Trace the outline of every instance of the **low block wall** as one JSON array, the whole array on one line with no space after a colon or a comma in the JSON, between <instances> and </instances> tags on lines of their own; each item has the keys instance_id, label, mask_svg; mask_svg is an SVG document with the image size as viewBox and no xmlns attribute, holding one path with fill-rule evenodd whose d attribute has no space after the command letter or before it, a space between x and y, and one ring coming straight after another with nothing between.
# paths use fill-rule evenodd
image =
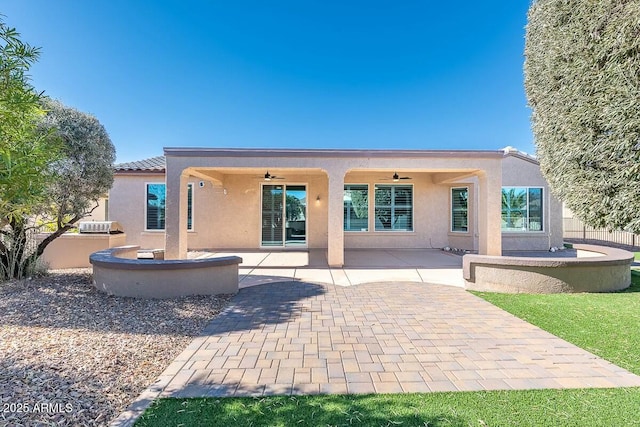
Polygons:
<instances>
[{"instance_id":1,"label":"low block wall","mask_svg":"<svg viewBox=\"0 0 640 427\"><path fill-rule=\"evenodd\" d=\"M572 258L507 257L478 255L464 255L463 260L463 272L466 289L478 291L510 293L565 293L588 292L609 292L625 289L631 285L630 267L634 257L632 253L614 248L590 245L574 245L575 250L593 252L595 256Z\"/></svg>"},{"instance_id":2,"label":"low block wall","mask_svg":"<svg viewBox=\"0 0 640 427\"><path fill-rule=\"evenodd\" d=\"M242 258L235 256L205 259L183 260L143 260L133 259L132 254L137 253L139 246L124 246L97 252L91 255L90 259L93 266L93 282L97 289L112 295L132 297L165 299L193 295L208 295L237 293L238 289L238 265L242 262Z\"/></svg>"},{"instance_id":3,"label":"low block wall","mask_svg":"<svg viewBox=\"0 0 640 427\"><path fill-rule=\"evenodd\" d=\"M54 240L46 247L41 259L47 263L50 269L83 268L91 267L89 259L90 255L94 252L118 246L124 245L126 241L126 234L91 234L65 233ZM38 235L38 241L44 240L49 234L42 234Z\"/></svg>"}]
</instances>

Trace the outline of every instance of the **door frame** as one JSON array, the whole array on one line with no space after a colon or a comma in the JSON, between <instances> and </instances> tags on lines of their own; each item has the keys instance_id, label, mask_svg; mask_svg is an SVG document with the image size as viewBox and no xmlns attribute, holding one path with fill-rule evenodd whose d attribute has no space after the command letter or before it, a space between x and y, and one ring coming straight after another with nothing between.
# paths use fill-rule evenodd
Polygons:
<instances>
[{"instance_id":1,"label":"door frame","mask_svg":"<svg viewBox=\"0 0 640 427\"><path fill-rule=\"evenodd\" d=\"M293 182L285 182L280 184L271 182L261 182L259 194L260 194L259 225L259 232L258 236L259 240L258 245L259 249L284 250L307 249L309 244L309 223L308 212L309 202L308 198L309 192L309 183ZM304 186L306 194L307 194L304 214L305 220L305 240L303 244L287 245L286 242L286 227L282 226L282 245L275 246L267 245L263 245L262 234L262 228L263 220L262 216L263 192L263 187L266 185L275 186L279 185L283 187L283 196L285 199L283 205L283 221L286 221L286 186Z\"/></svg>"}]
</instances>

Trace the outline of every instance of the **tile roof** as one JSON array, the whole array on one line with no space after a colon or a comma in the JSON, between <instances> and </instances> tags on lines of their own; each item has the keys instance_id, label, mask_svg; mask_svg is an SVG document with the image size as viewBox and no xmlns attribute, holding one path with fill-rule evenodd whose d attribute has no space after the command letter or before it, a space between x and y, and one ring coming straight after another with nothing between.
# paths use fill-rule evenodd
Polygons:
<instances>
[{"instance_id":1,"label":"tile roof","mask_svg":"<svg viewBox=\"0 0 640 427\"><path fill-rule=\"evenodd\" d=\"M138 171L142 172L146 171L153 172L165 172L165 156L157 156L154 157L137 161L123 163L117 164L114 167L116 171Z\"/></svg>"}]
</instances>

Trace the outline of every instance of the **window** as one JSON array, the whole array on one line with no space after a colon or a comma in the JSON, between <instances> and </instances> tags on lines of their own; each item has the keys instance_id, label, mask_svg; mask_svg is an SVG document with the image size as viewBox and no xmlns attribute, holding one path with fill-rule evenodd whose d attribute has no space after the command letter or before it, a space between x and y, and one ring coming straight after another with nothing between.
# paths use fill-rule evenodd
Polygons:
<instances>
[{"instance_id":1,"label":"window","mask_svg":"<svg viewBox=\"0 0 640 427\"><path fill-rule=\"evenodd\" d=\"M465 233L469 231L468 226L468 187L464 187L460 188L451 188L451 232L463 232Z\"/></svg>"},{"instance_id":2,"label":"window","mask_svg":"<svg viewBox=\"0 0 640 427\"><path fill-rule=\"evenodd\" d=\"M146 185L146 230L165 230L166 189L165 183L151 183ZM187 200L187 222L189 231L193 231L193 184L188 184Z\"/></svg>"},{"instance_id":3,"label":"window","mask_svg":"<svg viewBox=\"0 0 640 427\"><path fill-rule=\"evenodd\" d=\"M543 231L543 190L539 187L504 187L502 190L502 231L509 232L534 232Z\"/></svg>"},{"instance_id":4,"label":"window","mask_svg":"<svg viewBox=\"0 0 640 427\"><path fill-rule=\"evenodd\" d=\"M413 231L413 187L409 185L376 185L375 190L375 231Z\"/></svg>"},{"instance_id":5,"label":"window","mask_svg":"<svg viewBox=\"0 0 640 427\"><path fill-rule=\"evenodd\" d=\"M344 231L368 231L368 185L345 185L343 198L344 202Z\"/></svg>"}]
</instances>

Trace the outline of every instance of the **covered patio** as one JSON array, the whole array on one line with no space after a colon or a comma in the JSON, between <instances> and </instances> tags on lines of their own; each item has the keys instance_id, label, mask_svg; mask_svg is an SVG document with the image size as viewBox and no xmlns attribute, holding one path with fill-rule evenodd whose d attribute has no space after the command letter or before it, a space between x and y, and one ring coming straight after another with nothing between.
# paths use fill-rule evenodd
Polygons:
<instances>
[{"instance_id":1,"label":"covered patio","mask_svg":"<svg viewBox=\"0 0 640 427\"><path fill-rule=\"evenodd\" d=\"M295 280L300 281L348 286L381 281L398 281L439 284L464 287L461 256L436 249L345 249L345 265L341 267L329 267L325 249L302 249L301 250L273 251L260 250L198 251L189 252L189 258L199 258L220 257L236 255L243 259L239 269L239 287L243 288L263 284Z\"/></svg>"},{"instance_id":2,"label":"covered patio","mask_svg":"<svg viewBox=\"0 0 640 427\"><path fill-rule=\"evenodd\" d=\"M326 264L339 270L350 264L346 251L353 249L382 248L438 248L453 246L477 251L482 254L500 255L502 248L501 223L501 197L504 151L310 150L271 149L264 150L197 148L165 148L166 167L165 252L166 259L185 259L188 249L215 247L228 252L230 248L270 250L274 247L295 251L300 247L308 250L324 249ZM453 225L452 195L460 193L461 224ZM207 214L199 219L190 219L196 203L199 211ZM200 201L188 202L197 197Z\"/></svg>"}]
</instances>

